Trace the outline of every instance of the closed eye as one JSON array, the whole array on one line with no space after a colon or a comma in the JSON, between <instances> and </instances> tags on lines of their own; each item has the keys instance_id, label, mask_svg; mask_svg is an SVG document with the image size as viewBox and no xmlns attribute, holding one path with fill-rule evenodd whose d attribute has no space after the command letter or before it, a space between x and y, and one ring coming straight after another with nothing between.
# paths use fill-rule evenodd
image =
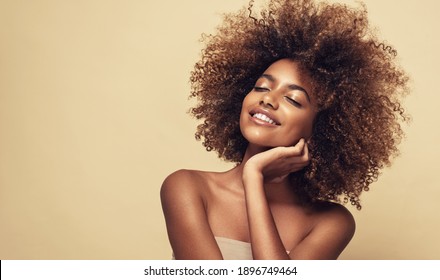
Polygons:
<instances>
[{"instance_id":1,"label":"closed eye","mask_svg":"<svg viewBox=\"0 0 440 280\"><path fill-rule=\"evenodd\" d=\"M254 90L258 92L269 91L269 89L268 88L255 86L254 89Z\"/></svg>"},{"instance_id":2,"label":"closed eye","mask_svg":"<svg viewBox=\"0 0 440 280\"><path fill-rule=\"evenodd\" d=\"M285 96L286 100L293 105L297 107L302 107L302 105L298 102L291 98L287 96Z\"/></svg>"}]
</instances>

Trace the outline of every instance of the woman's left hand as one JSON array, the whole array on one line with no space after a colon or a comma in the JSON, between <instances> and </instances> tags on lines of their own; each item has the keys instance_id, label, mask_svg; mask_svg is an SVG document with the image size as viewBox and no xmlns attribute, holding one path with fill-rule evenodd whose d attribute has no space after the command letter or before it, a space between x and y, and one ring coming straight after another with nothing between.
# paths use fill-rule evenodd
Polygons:
<instances>
[{"instance_id":1,"label":"woman's left hand","mask_svg":"<svg viewBox=\"0 0 440 280\"><path fill-rule=\"evenodd\" d=\"M300 139L298 143L294 146L288 147L276 147L252 156L246 163L243 172L243 178L251 174L260 174L263 178L265 182L271 182L273 183L281 181L291 173L301 170L310 163L309 151L304 139Z\"/></svg>"}]
</instances>

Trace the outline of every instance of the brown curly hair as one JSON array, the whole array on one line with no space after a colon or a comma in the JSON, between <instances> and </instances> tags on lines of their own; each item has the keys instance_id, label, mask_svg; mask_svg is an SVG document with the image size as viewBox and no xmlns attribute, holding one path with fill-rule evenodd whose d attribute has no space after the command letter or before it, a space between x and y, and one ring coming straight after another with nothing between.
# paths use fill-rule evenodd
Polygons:
<instances>
[{"instance_id":1,"label":"brown curly hair","mask_svg":"<svg viewBox=\"0 0 440 280\"><path fill-rule=\"evenodd\" d=\"M288 58L297 61L312 79L312 87L319 111L315 120L312 137L309 143L311 162L306 168L289 176L303 202L314 202L320 200L341 202L340 198L361 209L359 198L362 191L367 191L370 184L376 180L382 168L390 164L390 159L398 154L397 145L404 136L399 122L408 118L399 101L402 96L408 92L407 85L408 77L395 61L397 53L391 46L378 40L368 23L366 8L353 9L341 4L315 3L311 0L271 0L258 16L254 12L253 1L239 12L225 15L223 24L218 27L214 35L204 35L201 40L206 44L201 57L191 74L191 96L197 98L198 102L190 111L193 116L204 121L197 128L196 139L203 139L203 144L208 151L215 150L222 159L238 163L242 160L248 143L240 133L239 118L243 99L252 88L255 82L268 66L279 59Z\"/></svg>"}]
</instances>

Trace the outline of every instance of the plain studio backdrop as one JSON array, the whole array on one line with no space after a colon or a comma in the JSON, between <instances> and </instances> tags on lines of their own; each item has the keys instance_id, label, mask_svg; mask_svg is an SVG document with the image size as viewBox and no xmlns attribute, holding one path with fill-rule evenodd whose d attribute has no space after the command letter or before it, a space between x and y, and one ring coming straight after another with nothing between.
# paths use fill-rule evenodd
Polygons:
<instances>
[{"instance_id":1,"label":"plain studio backdrop","mask_svg":"<svg viewBox=\"0 0 440 280\"><path fill-rule=\"evenodd\" d=\"M221 20L222 13L236 10L247 4L247 0L129 1L86 0L74 1L43 0L35 1L0 0L0 259L170 259L171 254L159 198L160 184L169 173L181 168L224 171L234 166L218 159L215 153L209 153L193 138L197 122L186 113L193 101L188 99L190 71L199 57L202 46L199 41L201 33L210 33ZM404 102L413 119L409 126L404 125L407 135L401 146L401 154L362 197L363 208L360 212L348 205L357 220L357 232L340 259L440 259L440 218L439 160L440 156L438 73L440 41L438 33L440 5L438 1L366 0L370 22L379 29L379 36L398 49L400 63L411 75L412 93ZM355 7L360 6L354 1L344 1Z\"/></svg>"}]
</instances>

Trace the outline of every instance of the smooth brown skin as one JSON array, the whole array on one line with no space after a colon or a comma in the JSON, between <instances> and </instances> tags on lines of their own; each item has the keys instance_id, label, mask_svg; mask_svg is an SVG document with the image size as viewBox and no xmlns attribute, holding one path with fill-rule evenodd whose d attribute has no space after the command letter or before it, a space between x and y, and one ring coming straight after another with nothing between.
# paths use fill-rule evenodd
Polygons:
<instances>
[{"instance_id":1,"label":"smooth brown skin","mask_svg":"<svg viewBox=\"0 0 440 280\"><path fill-rule=\"evenodd\" d=\"M316 114L313 97L310 93L309 77L301 72L294 61L284 59L276 62L267 69L243 102L240 123L242 134L249 142L243 162L231 170L222 173L187 170L180 170L167 177L162 186L161 197L170 242L176 259L223 259L222 255L215 240L215 236L250 242L254 259L336 259L352 238L355 230L355 222L349 211L341 205L324 201L310 206L300 204L286 176L305 167L310 160L306 141L311 135L313 120ZM270 124L252 117L255 112L261 112L271 117L277 124Z\"/></svg>"}]
</instances>

